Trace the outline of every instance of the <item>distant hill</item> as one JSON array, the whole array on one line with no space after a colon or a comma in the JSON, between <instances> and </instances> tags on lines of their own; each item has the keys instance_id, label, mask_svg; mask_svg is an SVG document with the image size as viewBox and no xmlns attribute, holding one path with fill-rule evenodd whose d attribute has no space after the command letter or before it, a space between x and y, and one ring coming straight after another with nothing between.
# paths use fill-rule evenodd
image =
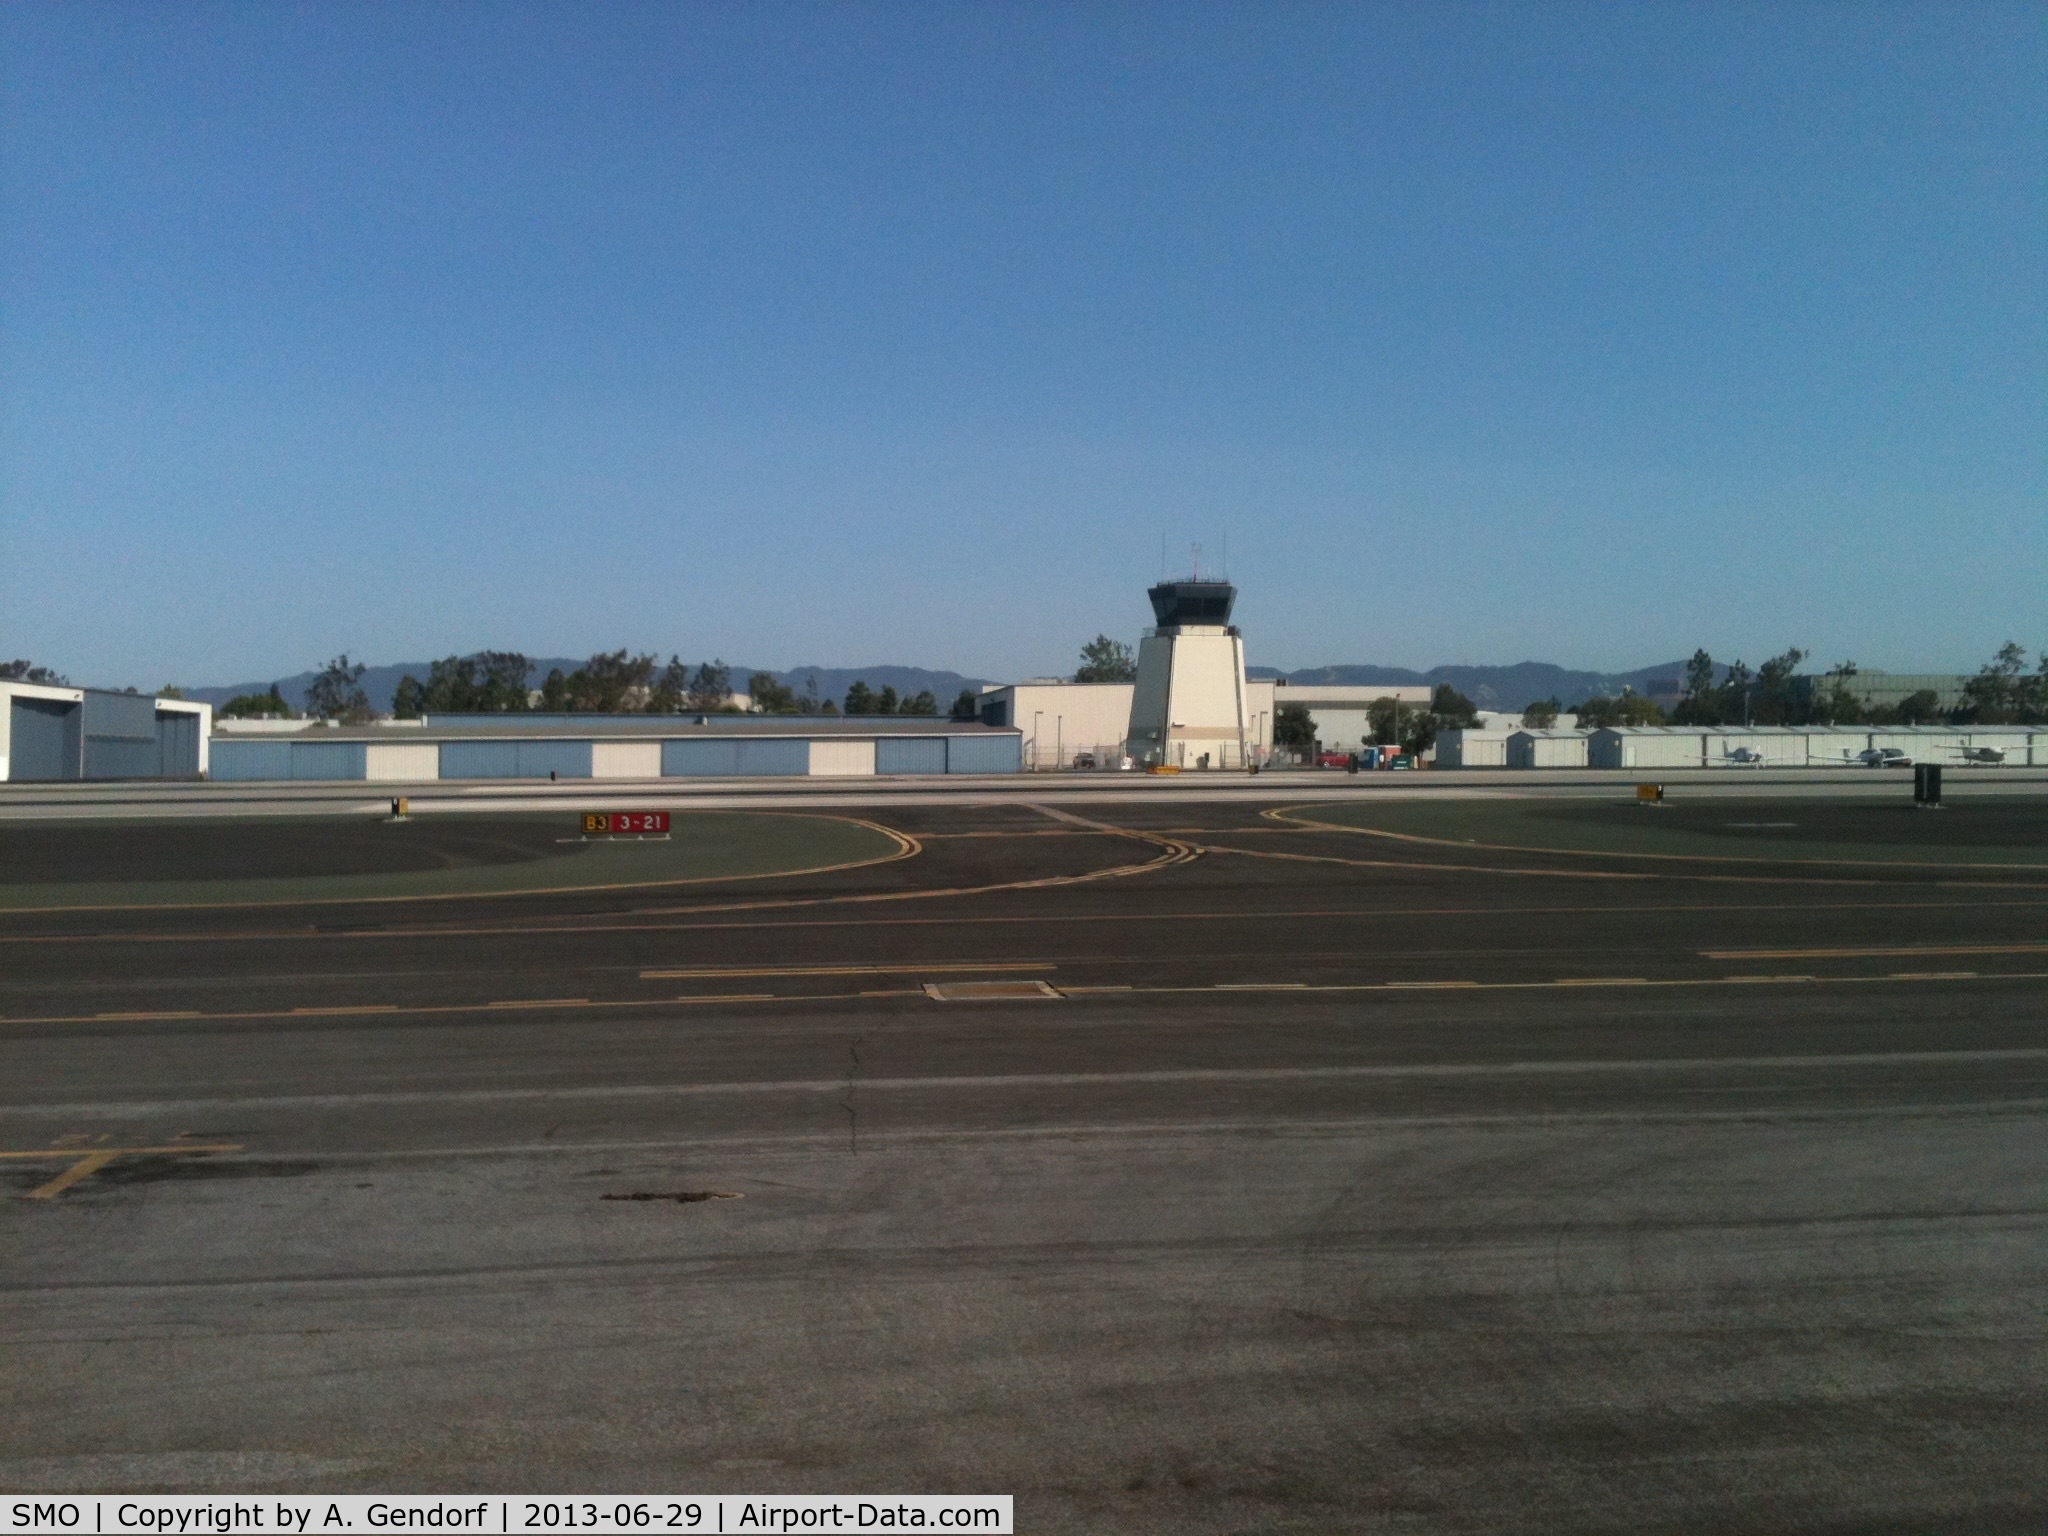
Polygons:
<instances>
[{"instance_id":1,"label":"distant hill","mask_svg":"<svg viewBox=\"0 0 2048 1536\"><path fill-rule=\"evenodd\" d=\"M1249 676L1284 679L1290 683L1357 686L1436 685L1446 683L1484 709L1519 710L1530 703L1554 697L1567 706L1592 696L1617 694L1624 686L1649 697L1677 696L1686 663L1676 661L1621 673L1603 673L1566 669L1550 663L1525 662L1508 665L1444 665L1421 672L1403 668L1356 664L1332 665L1285 672L1270 668L1247 668Z\"/></svg>"},{"instance_id":2,"label":"distant hill","mask_svg":"<svg viewBox=\"0 0 2048 1536\"><path fill-rule=\"evenodd\" d=\"M813 678L819 698L840 701L853 681L864 680L872 689L893 686L901 696L931 690L943 712L962 689L979 690L983 681L948 671L889 665L862 668L801 667L773 674L800 694ZM398 681L408 673L424 681L431 663L415 661L366 668L360 683L375 710L388 713ZM184 688L186 698L219 706L240 695L268 692L273 679L224 686ZM295 709L304 709L306 689L319 673L309 670L274 680L286 701ZM536 658L530 680L535 687L556 667L569 674L588 658ZM744 691L749 675L763 669L729 664L734 688Z\"/></svg>"},{"instance_id":3,"label":"distant hill","mask_svg":"<svg viewBox=\"0 0 2048 1536\"><path fill-rule=\"evenodd\" d=\"M1253 678L1283 678L1292 683L1367 686L1449 684L1482 708L1517 711L1532 702L1554 697L1567 706L1598 694L1615 695L1625 686L1655 699L1676 698L1684 669L1682 660L1621 673L1582 671L1534 661L1505 665L1445 665L1423 671L1363 664L1339 664L1284 672L1263 666L1246 669ZM860 667L801 666L773 673L779 680L800 694L812 683L819 698L840 701L853 681L865 681L871 688L894 687L903 697L930 689L943 712L962 689L978 691L987 681L950 671L887 664ZM408 673L425 680L430 663L416 661L367 668L361 681L374 709L389 712L397 682ZM234 696L268 691L271 679L217 687L186 687L186 697L218 706ZM295 709L304 707L305 688L319 675L311 670L276 679L282 695ZM536 658L531 680L536 688L554 667L570 673L588 658ZM758 669L735 663L729 665L735 689L745 690L747 676Z\"/></svg>"}]
</instances>

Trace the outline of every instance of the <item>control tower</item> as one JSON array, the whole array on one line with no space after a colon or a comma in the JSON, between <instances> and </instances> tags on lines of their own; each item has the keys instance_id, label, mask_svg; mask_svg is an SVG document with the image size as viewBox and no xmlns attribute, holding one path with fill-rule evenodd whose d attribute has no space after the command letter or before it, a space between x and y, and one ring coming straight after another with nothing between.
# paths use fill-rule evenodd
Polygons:
<instances>
[{"instance_id":1,"label":"control tower","mask_svg":"<svg viewBox=\"0 0 2048 1536\"><path fill-rule=\"evenodd\" d=\"M1248 720L1242 635L1229 621L1236 593L1230 582L1195 578L1159 583L1148 590L1157 625L1141 635L1127 749L1140 765L1185 769L1247 767Z\"/></svg>"}]
</instances>

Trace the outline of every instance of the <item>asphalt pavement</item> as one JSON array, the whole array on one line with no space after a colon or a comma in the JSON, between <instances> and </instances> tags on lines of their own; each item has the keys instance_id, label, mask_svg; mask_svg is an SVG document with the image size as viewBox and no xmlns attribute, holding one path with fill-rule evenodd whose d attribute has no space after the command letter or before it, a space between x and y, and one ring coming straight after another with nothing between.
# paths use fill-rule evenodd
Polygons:
<instances>
[{"instance_id":1,"label":"asphalt pavement","mask_svg":"<svg viewBox=\"0 0 2048 1536\"><path fill-rule=\"evenodd\" d=\"M1283 821L1274 798L896 802L860 812L916 843L916 856L860 869L720 886L439 902L0 914L0 1489L1013 1492L1021 1531L2040 1531L2048 1413L2048 872L1925 868L1846 871L1782 860L1651 861L1407 844Z\"/></svg>"}]
</instances>

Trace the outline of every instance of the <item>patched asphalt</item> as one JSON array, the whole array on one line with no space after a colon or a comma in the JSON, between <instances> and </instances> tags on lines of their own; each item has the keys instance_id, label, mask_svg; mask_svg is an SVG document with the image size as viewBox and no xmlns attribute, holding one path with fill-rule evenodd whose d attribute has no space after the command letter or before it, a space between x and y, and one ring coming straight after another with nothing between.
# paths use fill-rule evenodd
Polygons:
<instances>
[{"instance_id":1,"label":"patched asphalt","mask_svg":"<svg viewBox=\"0 0 2048 1536\"><path fill-rule=\"evenodd\" d=\"M1503 860L1275 823L1272 801L1234 804L884 806L863 813L919 842L915 858L829 874L649 892L264 910L0 915L0 1161L1 1486L62 1488L121 1458L141 1486L247 1488L253 1467L278 1488L1015 1492L1020 1529L1055 1531L2034 1530L2044 1514L2037 1447L2048 1434L2048 1126L2048 878L1848 878L1746 857L1703 873L1558 854ZM1747 804L1706 818L1789 820ZM31 1200L95 1153L95 1171Z\"/></svg>"}]
</instances>

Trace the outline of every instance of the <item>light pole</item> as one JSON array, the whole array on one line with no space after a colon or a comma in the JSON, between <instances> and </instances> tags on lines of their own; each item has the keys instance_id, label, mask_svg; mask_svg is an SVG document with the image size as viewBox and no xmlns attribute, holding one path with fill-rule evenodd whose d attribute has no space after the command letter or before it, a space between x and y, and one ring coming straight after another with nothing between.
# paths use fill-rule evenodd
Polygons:
<instances>
[{"instance_id":1,"label":"light pole","mask_svg":"<svg viewBox=\"0 0 2048 1536\"><path fill-rule=\"evenodd\" d=\"M1057 715L1056 720L1056 740L1055 769L1063 768L1066 762L1063 743L1063 715Z\"/></svg>"},{"instance_id":2,"label":"light pole","mask_svg":"<svg viewBox=\"0 0 2048 1536\"><path fill-rule=\"evenodd\" d=\"M1042 711L1034 711L1034 723L1032 741L1032 763L1033 771L1038 771L1041 766L1041 755L1039 741L1039 723L1042 717Z\"/></svg>"}]
</instances>

